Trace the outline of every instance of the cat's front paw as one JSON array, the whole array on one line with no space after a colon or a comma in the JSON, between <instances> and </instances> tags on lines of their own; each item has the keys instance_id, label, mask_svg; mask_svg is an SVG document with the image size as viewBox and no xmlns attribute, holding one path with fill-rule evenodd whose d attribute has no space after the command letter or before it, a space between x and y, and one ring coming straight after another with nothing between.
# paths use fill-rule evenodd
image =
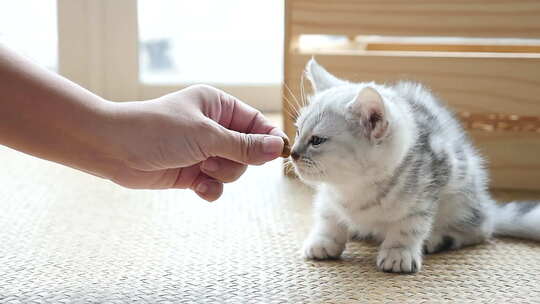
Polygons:
<instances>
[{"instance_id":1,"label":"cat's front paw","mask_svg":"<svg viewBox=\"0 0 540 304\"><path fill-rule=\"evenodd\" d=\"M404 273L415 273L419 271L422 265L422 258L421 254L419 250L415 251L409 248L405 247L401 247L399 248L381 248L378 255L377 260L377 265L378 269L385 272Z\"/></svg>"},{"instance_id":2,"label":"cat's front paw","mask_svg":"<svg viewBox=\"0 0 540 304\"><path fill-rule=\"evenodd\" d=\"M345 248L345 243L340 242L330 237L322 235L317 235L311 236L305 241L303 248L303 254L304 258L309 259L335 259L339 257Z\"/></svg>"}]
</instances>

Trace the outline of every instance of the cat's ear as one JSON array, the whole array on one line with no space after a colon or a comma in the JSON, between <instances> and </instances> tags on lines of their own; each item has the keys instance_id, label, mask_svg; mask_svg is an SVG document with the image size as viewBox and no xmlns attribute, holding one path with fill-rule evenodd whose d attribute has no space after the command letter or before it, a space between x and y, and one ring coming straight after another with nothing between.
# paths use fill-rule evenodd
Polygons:
<instances>
[{"instance_id":1,"label":"cat's ear","mask_svg":"<svg viewBox=\"0 0 540 304\"><path fill-rule=\"evenodd\" d=\"M363 88L358 94L353 101L348 104L348 111L361 121L367 136L373 141L377 142L384 138L387 133L389 124L384 102L382 96L373 88L368 86Z\"/></svg>"},{"instance_id":2,"label":"cat's ear","mask_svg":"<svg viewBox=\"0 0 540 304\"><path fill-rule=\"evenodd\" d=\"M307 63L305 72L312 85L313 88L317 93L328 89L332 87L346 84L347 82L339 79L334 76L328 72L320 65L316 62L314 58L311 58L309 62Z\"/></svg>"}]
</instances>

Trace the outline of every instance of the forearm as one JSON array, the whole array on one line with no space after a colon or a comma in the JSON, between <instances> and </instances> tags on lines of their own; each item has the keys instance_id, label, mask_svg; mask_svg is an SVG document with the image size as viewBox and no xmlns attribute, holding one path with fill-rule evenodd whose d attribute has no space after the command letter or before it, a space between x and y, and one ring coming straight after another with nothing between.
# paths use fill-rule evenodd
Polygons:
<instances>
[{"instance_id":1,"label":"forearm","mask_svg":"<svg viewBox=\"0 0 540 304\"><path fill-rule=\"evenodd\" d=\"M112 107L108 102L68 80L35 65L6 49L0 45L0 144L5 145L20 151L86 171L104 177L112 173L117 162L116 152L107 137Z\"/></svg>"}]
</instances>

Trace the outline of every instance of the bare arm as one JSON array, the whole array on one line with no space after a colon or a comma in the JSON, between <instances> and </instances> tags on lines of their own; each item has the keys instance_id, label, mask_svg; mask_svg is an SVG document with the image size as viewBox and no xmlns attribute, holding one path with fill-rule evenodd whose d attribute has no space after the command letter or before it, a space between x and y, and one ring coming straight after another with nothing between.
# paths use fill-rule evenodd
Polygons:
<instances>
[{"instance_id":1,"label":"bare arm","mask_svg":"<svg viewBox=\"0 0 540 304\"><path fill-rule=\"evenodd\" d=\"M70 81L46 70L28 61L0 45L0 144L6 145L17 150L89 172L102 177L106 176L119 165L112 155L113 151L106 151L107 140L104 136L111 124L107 119L110 106L108 102Z\"/></svg>"},{"instance_id":2,"label":"bare arm","mask_svg":"<svg viewBox=\"0 0 540 304\"><path fill-rule=\"evenodd\" d=\"M229 94L205 85L194 86L148 101L118 103L107 101L64 78L31 63L0 45L0 144L42 158L63 164L113 181L121 185L132 188L190 188L205 200L216 200L221 194L224 183L236 180L245 170L248 164L258 165L279 157L284 146L285 134L270 124L262 114Z\"/></svg>"}]
</instances>

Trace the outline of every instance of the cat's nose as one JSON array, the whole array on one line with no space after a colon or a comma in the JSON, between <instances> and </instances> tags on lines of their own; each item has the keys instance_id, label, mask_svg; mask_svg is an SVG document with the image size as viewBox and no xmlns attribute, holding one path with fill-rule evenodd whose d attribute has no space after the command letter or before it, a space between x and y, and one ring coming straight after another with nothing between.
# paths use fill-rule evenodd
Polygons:
<instances>
[{"instance_id":1,"label":"cat's nose","mask_svg":"<svg viewBox=\"0 0 540 304\"><path fill-rule=\"evenodd\" d=\"M291 154L292 159L294 160L298 160L300 156L296 151L293 151Z\"/></svg>"}]
</instances>

